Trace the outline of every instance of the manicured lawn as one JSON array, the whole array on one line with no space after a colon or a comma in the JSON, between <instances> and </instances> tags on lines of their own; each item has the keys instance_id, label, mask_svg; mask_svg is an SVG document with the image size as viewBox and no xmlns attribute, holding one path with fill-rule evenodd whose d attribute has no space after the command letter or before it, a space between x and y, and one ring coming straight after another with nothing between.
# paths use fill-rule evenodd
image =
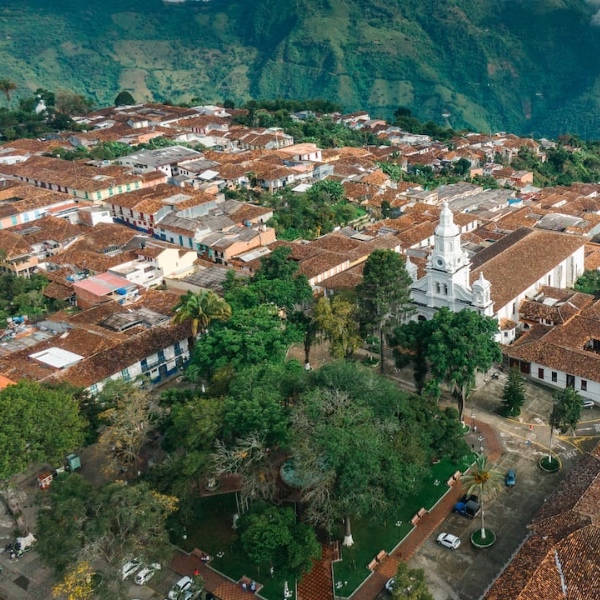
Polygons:
<instances>
[{"instance_id":1,"label":"manicured lawn","mask_svg":"<svg viewBox=\"0 0 600 600\"><path fill-rule=\"evenodd\" d=\"M334 581L342 584L337 589L340 596L349 596L369 574L366 567L381 549L390 553L413 528L410 521L420 508L431 509L448 489L446 482L456 470L465 471L474 459L468 455L458 466L445 459L433 465L429 475L423 480L421 488L397 509L392 519L384 522L367 519L353 520L352 527L355 544L352 548L341 548L342 560L334 565ZM260 569L245 559L237 544L235 531L232 527L232 518L237 509L234 494L224 494L198 500L197 515L194 523L188 527L186 540L172 540L189 552L197 547L213 557L212 567L236 581L244 575L265 585L260 594L270 600L278 600L283 597L284 580L279 580L276 572L272 578L266 568ZM341 524L334 539L343 540L343 530ZM294 582L288 582L291 588Z\"/></svg>"},{"instance_id":2,"label":"manicured lawn","mask_svg":"<svg viewBox=\"0 0 600 600\"><path fill-rule=\"evenodd\" d=\"M235 531L232 527L233 521L233 514L237 512L235 494L224 494L205 498L199 499L196 521L189 527L187 540L172 540L178 545L189 552L195 548L201 549L212 557L211 566L235 581L239 580L244 575L262 584L261 595L271 600L278 600L283 597L284 581L279 579L276 572L272 578L267 569L260 569L246 559L236 543L237 537ZM293 589L293 582L289 581L289 588ZM223 557L217 556L222 552Z\"/></svg>"},{"instance_id":3,"label":"manicured lawn","mask_svg":"<svg viewBox=\"0 0 600 600\"><path fill-rule=\"evenodd\" d=\"M422 508L430 510L448 490L446 482L456 470L465 471L474 459L468 455L458 466L447 460L443 460L433 465L429 476L424 479L421 488L399 507L391 520L384 522L378 522L367 519L355 520L352 525L354 546L350 548L341 547L342 560L334 564L334 578L338 585L339 595L347 597L356 589L369 574L367 566L382 549L390 553L413 528L410 522L413 516ZM343 529L340 525L338 533L339 540L343 539Z\"/></svg>"}]
</instances>

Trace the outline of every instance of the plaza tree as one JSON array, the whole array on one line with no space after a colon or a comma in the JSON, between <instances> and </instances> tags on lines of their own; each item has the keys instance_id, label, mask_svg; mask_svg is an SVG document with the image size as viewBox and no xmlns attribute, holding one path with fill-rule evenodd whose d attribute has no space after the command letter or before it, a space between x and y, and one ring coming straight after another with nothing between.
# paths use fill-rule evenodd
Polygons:
<instances>
[{"instance_id":1,"label":"plaza tree","mask_svg":"<svg viewBox=\"0 0 600 600\"><path fill-rule=\"evenodd\" d=\"M190 348L192 349L199 334L205 334L210 324L215 321L223 322L228 320L231 316L231 308L228 303L211 290L205 290L196 294L189 290L186 295L181 296L179 301L174 309L174 314L172 318L173 323L182 323L189 322L191 326Z\"/></svg>"},{"instance_id":2,"label":"plaza tree","mask_svg":"<svg viewBox=\"0 0 600 600\"><path fill-rule=\"evenodd\" d=\"M482 541L486 539L484 500L489 499L498 489L502 480L502 473L496 470L489 464L487 456L480 454L471 468L461 479L463 487L468 495L475 493L479 496L481 521L481 535Z\"/></svg>"},{"instance_id":3,"label":"plaza tree","mask_svg":"<svg viewBox=\"0 0 600 600\"><path fill-rule=\"evenodd\" d=\"M98 400L100 404L108 407L97 416L104 425L99 437L99 444L108 458L107 467L115 475L120 472L128 472L130 476L134 478L140 453L149 433L161 415L162 411L153 397L147 390L141 388L137 382L129 382L121 380L116 380L108 383L102 391Z\"/></svg>"},{"instance_id":4,"label":"plaza tree","mask_svg":"<svg viewBox=\"0 0 600 600\"><path fill-rule=\"evenodd\" d=\"M48 463L59 466L64 464L65 456L82 445L84 438L85 421L80 415L78 403L69 389L58 386L54 387L27 380L23 380L15 385L11 385L0 391L0 474L0 491L6 502L9 510L16 520L18 529L23 533L28 532L28 526L21 510L17 490L11 480L14 475L25 471L31 463Z\"/></svg>"},{"instance_id":5,"label":"plaza tree","mask_svg":"<svg viewBox=\"0 0 600 600\"><path fill-rule=\"evenodd\" d=\"M295 405L292 420L292 456L307 507L307 518L315 525L331 529L336 520L343 519L345 524L344 545L353 546L351 518L376 514L383 516L415 488L415 482L420 480L427 462L428 450L423 444L422 429L411 419L408 398L390 382L367 369L344 361L338 361L321 369L314 374L313 388L302 395L301 402Z\"/></svg>"},{"instance_id":6,"label":"plaza tree","mask_svg":"<svg viewBox=\"0 0 600 600\"><path fill-rule=\"evenodd\" d=\"M553 407L549 419L550 433L548 461L552 463L552 448L555 429L562 434L575 430L581 417L582 404L580 392L569 386L563 389L555 391L553 395Z\"/></svg>"},{"instance_id":7,"label":"plaza tree","mask_svg":"<svg viewBox=\"0 0 600 600\"><path fill-rule=\"evenodd\" d=\"M432 330L433 321L410 321L394 329L389 343L394 347L394 356L397 367L403 367L408 364L412 364L415 386L418 394L422 393L425 387L427 375L429 371L429 367L427 359L427 349Z\"/></svg>"},{"instance_id":8,"label":"plaza tree","mask_svg":"<svg viewBox=\"0 0 600 600\"><path fill-rule=\"evenodd\" d=\"M318 328L330 343L330 354L336 358L342 358L350 356L360 345L361 341L358 324L358 311L356 303L337 293L333 298L325 297L321 298L316 305L315 312L315 318Z\"/></svg>"},{"instance_id":9,"label":"plaza tree","mask_svg":"<svg viewBox=\"0 0 600 600\"><path fill-rule=\"evenodd\" d=\"M518 416L520 413L525 400L525 382L517 367L514 367L509 370L508 379L503 389L502 400L504 407L504 414L511 417Z\"/></svg>"},{"instance_id":10,"label":"plaza tree","mask_svg":"<svg viewBox=\"0 0 600 600\"><path fill-rule=\"evenodd\" d=\"M108 598L119 599L129 597L120 572L123 562L136 556L148 563L165 561L172 552L167 529L167 518L177 510L178 505L177 498L155 492L145 483L131 485L121 481L107 483L97 490L77 474L66 474L57 478L53 483L43 506L38 513L37 533L38 543L36 548L40 555L54 570L60 578L75 573L83 559L98 566L103 575L98 593Z\"/></svg>"},{"instance_id":11,"label":"plaza tree","mask_svg":"<svg viewBox=\"0 0 600 600\"><path fill-rule=\"evenodd\" d=\"M405 562L400 561L396 572L392 596L392 600L434 600L426 585L425 578L425 573L423 569L411 569Z\"/></svg>"},{"instance_id":12,"label":"plaza tree","mask_svg":"<svg viewBox=\"0 0 600 600\"><path fill-rule=\"evenodd\" d=\"M428 337L426 354L432 378L432 385L438 387L443 383L448 386L457 401L460 421L462 421L465 403L475 384L476 372L484 372L490 369L494 362L500 361L502 356L499 345L494 339L497 332L497 321L473 311L465 310L455 313L444 307L438 311L428 325L431 333Z\"/></svg>"},{"instance_id":13,"label":"plaza tree","mask_svg":"<svg viewBox=\"0 0 600 600\"><path fill-rule=\"evenodd\" d=\"M302 341L304 333L300 327L290 320L283 318L276 305L263 304L253 308L236 310L228 322L215 324L208 333L198 340L187 373L192 380L203 379L211 379L217 371L231 365L235 371L251 365L265 363L283 363L288 348L291 344Z\"/></svg>"},{"instance_id":14,"label":"plaza tree","mask_svg":"<svg viewBox=\"0 0 600 600\"><path fill-rule=\"evenodd\" d=\"M411 314L412 310L410 291L412 280L407 271L404 258L392 250L375 250L366 261L363 273L363 282L356 287L360 321L363 331L378 333L380 340L380 369L384 373L384 335L389 327L400 324Z\"/></svg>"},{"instance_id":15,"label":"plaza tree","mask_svg":"<svg viewBox=\"0 0 600 600\"><path fill-rule=\"evenodd\" d=\"M251 509L239 518L237 525L241 547L249 559L259 567L272 568L279 578L292 579L299 579L312 568L313 560L321 557L321 548L314 531L309 525L298 522L293 509L288 507L281 508L261 502L255 502Z\"/></svg>"}]
</instances>

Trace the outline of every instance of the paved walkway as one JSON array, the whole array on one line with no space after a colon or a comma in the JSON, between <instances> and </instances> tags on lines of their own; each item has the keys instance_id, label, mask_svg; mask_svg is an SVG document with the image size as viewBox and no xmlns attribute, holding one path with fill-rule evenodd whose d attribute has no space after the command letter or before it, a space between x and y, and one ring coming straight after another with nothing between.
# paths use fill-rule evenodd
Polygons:
<instances>
[{"instance_id":1,"label":"paved walkway","mask_svg":"<svg viewBox=\"0 0 600 600\"><path fill-rule=\"evenodd\" d=\"M205 583L205 589L213 594L221 600L249 600L256 595L248 591L243 590L241 586L217 572L201 561L199 557L192 554L188 555L181 551L173 557L169 567L178 574L192 577L197 568Z\"/></svg>"},{"instance_id":2,"label":"paved walkway","mask_svg":"<svg viewBox=\"0 0 600 600\"><path fill-rule=\"evenodd\" d=\"M314 561L310 574L306 575L298 587L298 600L334 600L333 590L332 567L333 552L331 544L322 543L322 558L318 561Z\"/></svg>"}]
</instances>

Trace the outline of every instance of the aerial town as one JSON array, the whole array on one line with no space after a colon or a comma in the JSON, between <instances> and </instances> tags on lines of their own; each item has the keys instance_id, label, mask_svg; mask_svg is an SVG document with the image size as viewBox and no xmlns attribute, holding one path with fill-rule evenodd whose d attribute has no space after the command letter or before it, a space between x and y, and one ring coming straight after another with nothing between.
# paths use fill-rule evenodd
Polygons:
<instances>
[{"instance_id":1,"label":"aerial town","mask_svg":"<svg viewBox=\"0 0 600 600\"><path fill-rule=\"evenodd\" d=\"M0 596L3 600L120 598L313 600L456 599L514 600L600 597L600 282L600 182L540 186L523 158L542 165L560 142L501 133L459 133L448 139L413 133L364 113L322 115L306 110L290 114L299 123L325 118L364 137L365 144L350 146L299 141L280 127L241 124L249 111L212 105L124 104L76 117L77 130L8 141L0 145L0 411L0 479L7 508L0 516ZM120 148L115 158L94 157L94 148ZM577 154L578 147L561 142L560 152ZM471 357L458 366L451 350ZM440 185L437 177L455 175Z\"/></svg>"}]
</instances>

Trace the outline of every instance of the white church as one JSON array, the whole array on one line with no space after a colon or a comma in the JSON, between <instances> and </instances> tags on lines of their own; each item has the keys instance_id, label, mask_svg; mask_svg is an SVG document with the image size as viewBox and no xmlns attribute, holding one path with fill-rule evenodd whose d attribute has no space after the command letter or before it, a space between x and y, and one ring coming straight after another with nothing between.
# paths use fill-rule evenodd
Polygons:
<instances>
[{"instance_id":1,"label":"white church","mask_svg":"<svg viewBox=\"0 0 600 600\"><path fill-rule=\"evenodd\" d=\"M440 221L435 231L435 242L426 264L424 275L419 278L416 265L407 258L406 267L414 282L411 292L416 311L414 318L420 320L428 320L444 305L454 312L466 309L497 319L499 324L498 342L509 344L515 339L519 324L519 308L521 301L534 295L541 286L550 286L561 288L570 288L584 271L584 246L587 241L584 237L525 227L520 228L470 257L462 246L460 229L455 223L450 209L445 202L440 215Z\"/></svg>"}]
</instances>

